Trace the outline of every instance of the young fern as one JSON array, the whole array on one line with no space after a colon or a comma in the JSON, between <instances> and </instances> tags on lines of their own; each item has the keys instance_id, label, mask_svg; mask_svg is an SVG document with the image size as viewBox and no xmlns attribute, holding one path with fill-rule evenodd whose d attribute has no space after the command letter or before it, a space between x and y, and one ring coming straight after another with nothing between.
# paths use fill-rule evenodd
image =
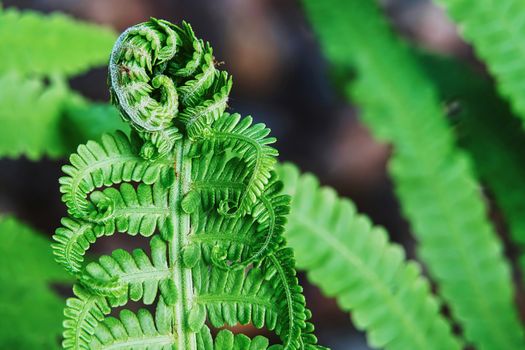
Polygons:
<instances>
[{"instance_id":1,"label":"young fern","mask_svg":"<svg viewBox=\"0 0 525 350\"><path fill-rule=\"evenodd\" d=\"M394 145L394 153L389 167L404 213L410 221L419 244L419 253L439 287L438 291L449 305L453 316L462 326L466 340L480 349L515 349L525 346L525 338L513 302L514 294L509 266L503 255L502 246L486 216L486 209L468 159L465 154L456 150L453 135L446 122L435 90L405 46L394 37L376 5L372 1L344 0L305 0L306 9L328 58L337 65L356 69L358 78L349 85L349 96L362 107L362 118L376 135ZM387 53L389 59L382 59Z\"/></svg>"},{"instance_id":2,"label":"young fern","mask_svg":"<svg viewBox=\"0 0 525 350\"><path fill-rule=\"evenodd\" d=\"M70 217L62 219L63 227L56 231L54 249L58 262L77 277L78 282L74 289L76 297L68 300L63 345L65 349L266 349L269 341L260 336L253 339L223 330L213 339L208 324L216 328L249 323L275 332L282 342L271 349L318 349L302 291L296 276L292 251L286 247L282 234L289 207L289 197L280 193L282 186L273 171L277 152L271 145L274 141L264 124L252 124L251 118L224 113L232 80L227 74L216 69L210 45L195 37L192 28L185 22L180 27L162 20L152 19L127 30L119 37L110 59L109 80L112 97L122 116L133 127L130 136L120 132L104 135L100 143L92 141L80 146L64 169L66 176L60 179L61 189ZM139 249L130 252L120 249L83 267L84 254L98 238L117 232L150 237L150 252ZM114 307L125 305L129 300L140 301L146 305L156 304L154 314L144 308L135 313L124 309L117 318L107 316Z\"/></svg>"},{"instance_id":3,"label":"young fern","mask_svg":"<svg viewBox=\"0 0 525 350\"><path fill-rule=\"evenodd\" d=\"M310 174L300 174L296 167L290 164L279 166L278 172L285 186L285 192L293 198L286 230L286 237L296 253L298 267L307 271L310 281L321 288L325 295L336 298L342 309L349 311L356 326L366 332L369 343L373 348L392 350L416 349L457 350L462 348L460 341L455 338L447 321L440 313L440 304L431 292L429 282L422 276L420 266L414 262L407 262L402 247L389 242L387 232L379 227L373 227L367 217L357 214L353 203L346 199L339 198L332 189L320 187L316 178Z\"/></svg>"}]
</instances>

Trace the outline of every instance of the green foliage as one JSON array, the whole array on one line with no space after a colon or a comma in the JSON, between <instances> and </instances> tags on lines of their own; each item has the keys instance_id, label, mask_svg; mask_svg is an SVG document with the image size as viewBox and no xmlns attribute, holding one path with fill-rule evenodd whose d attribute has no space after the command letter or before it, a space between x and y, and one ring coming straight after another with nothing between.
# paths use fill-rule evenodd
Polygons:
<instances>
[{"instance_id":1,"label":"green foliage","mask_svg":"<svg viewBox=\"0 0 525 350\"><path fill-rule=\"evenodd\" d=\"M50 288L50 283L66 282L69 278L58 265L54 262L50 251L48 241L32 230L11 217L0 217L0 235L2 243L0 247L0 254L2 261L0 268L0 348L5 349L29 350L36 349L58 349L58 338L60 334L62 317L60 312L63 302Z\"/></svg>"},{"instance_id":2,"label":"green foliage","mask_svg":"<svg viewBox=\"0 0 525 350\"><path fill-rule=\"evenodd\" d=\"M0 60L2 64L0 68L0 74L15 71L23 75L31 74L44 75L60 74L69 76L81 73L92 67L106 64L115 36L113 31L91 24L80 22L63 14L57 13L48 16L32 11L25 11L21 12L15 9L0 9Z\"/></svg>"},{"instance_id":3,"label":"green foliage","mask_svg":"<svg viewBox=\"0 0 525 350\"><path fill-rule=\"evenodd\" d=\"M63 227L56 230L53 247L58 262L77 277L75 296L67 301L63 348L68 349L112 349L116 348L165 349L267 349L268 341L262 337L250 338L223 330L212 338L209 326L216 328L248 323L273 331L283 341L271 349L319 349L302 292L295 273L293 254L281 236L289 207L289 197L280 193L282 186L272 171L277 151L270 146L274 141L264 124L252 124L252 119L224 112L231 84L227 74L216 69L210 45L197 38L187 22L180 27L161 20L151 19L124 32L117 41L110 59L110 88L113 100L124 118L132 127L130 135L120 132L103 135L101 142L90 141L80 146L63 169L66 175L60 179L62 194L71 216L62 220ZM130 253L120 249L83 267L85 251L100 237L111 235L117 232L150 237L150 253L137 249ZM113 308L126 305L130 300L155 306L155 313L142 309L135 313L127 310L121 312L119 318L108 316Z\"/></svg>"},{"instance_id":4,"label":"green foliage","mask_svg":"<svg viewBox=\"0 0 525 350\"><path fill-rule=\"evenodd\" d=\"M525 45L521 37L524 27L525 4L520 0L491 1L453 0L437 0L436 2L444 6L453 19L459 23L461 36L473 44L479 57L483 59L498 82L497 86L501 94L510 100L514 110L521 118L525 118L525 99L523 95L523 89L525 77L525 65L522 60L525 55Z\"/></svg>"},{"instance_id":5,"label":"green foliage","mask_svg":"<svg viewBox=\"0 0 525 350\"><path fill-rule=\"evenodd\" d=\"M394 180L404 213L410 221L420 245L419 252L433 278L439 283L439 292L451 308L453 316L462 324L466 340L482 349L514 349L523 347L525 342L514 306L510 269L502 254L502 246L486 216L486 209L467 157L455 148L454 139L445 119L435 90L406 47L393 36L375 4L370 1L305 0L306 9L327 56L334 64L357 70L357 79L349 85L349 95L362 109L362 118L377 136L393 144L395 148L389 169Z\"/></svg>"},{"instance_id":6,"label":"green foliage","mask_svg":"<svg viewBox=\"0 0 525 350\"><path fill-rule=\"evenodd\" d=\"M522 218L522 214L525 210L525 187L522 182L525 175L525 137L520 126L521 122L511 113L510 106L498 96L489 80L481 76L465 65L448 58L419 54L422 66L429 76L435 83L443 100L459 107L450 118L452 124L456 130L459 137L460 144L470 155L474 161L477 172L495 198L506 219L512 241L516 244L522 254L525 244L525 224Z\"/></svg>"},{"instance_id":7,"label":"green foliage","mask_svg":"<svg viewBox=\"0 0 525 350\"><path fill-rule=\"evenodd\" d=\"M47 87L43 79L34 77L25 77L14 71L0 76L0 118L2 125L0 132L0 156L14 158L24 155L31 159L35 160L45 156L56 158L62 157L75 149L76 145L89 139L98 137L105 132L109 132L117 130L128 130L126 125L117 118L117 111L112 106L101 104L91 104L78 95L71 91L63 79L54 77Z\"/></svg>"},{"instance_id":8,"label":"green foliage","mask_svg":"<svg viewBox=\"0 0 525 350\"><path fill-rule=\"evenodd\" d=\"M421 275L420 267L414 262L407 262L402 247L388 242L388 235L381 227L373 227L367 217L357 214L354 206L349 200L338 198L333 189L320 187L316 178L310 174L300 175L296 167L290 164L279 166L279 174L285 185L285 192L293 197L291 210L286 228L286 237L296 253L298 267L307 271L309 279L323 290L325 295L336 298L343 309L351 312L352 318L357 327L367 332L370 345L377 348L394 349L462 349L459 342L452 334L450 326L440 313L438 300L431 294L429 282Z\"/></svg>"},{"instance_id":9,"label":"green foliage","mask_svg":"<svg viewBox=\"0 0 525 350\"><path fill-rule=\"evenodd\" d=\"M17 157L23 153L32 159L40 158L44 153L54 158L65 153L60 130L60 120L63 108L69 94L64 82L59 79L53 80L47 88L41 79L35 78L25 78L15 72L11 72L0 77L0 119L2 123L0 142L0 154L10 157Z\"/></svg>"},{"instance_id":10,"label":"green foliage","mask_svg":"<svg viewBox=\"0 0 525 350\"><path fill-rule=\"evenodd\" d=\"M61 155L68 154L75 150L78 144L87 142L88 140L99 139L105 133L112 133L119 130L129 133L129 127L119 116L117 109L113 106L109 104L99 103L91 103L78 96L75 98L69 99L61 120L60 129L60 136L64 141L67 152Z\"/></svg>"},{"instance_id":11,"label":"green foliage","mask_svg":"<svg viewBox=\"0 0 525 350\"><path fill-rule=\"evenodd\" d=\"M0 131L0 156L17 157L24 155L32 159L38 159L44 156L56 158L69 154L79 142L84 142L93 136L99 137L102 132L112 131L121 126L112 121L100 122L108 113L113 113L110 108L96 106L92 107L78 95L70 90L64 77L82 73L93 67L105 64L116 36L111 30L78 21L62 14L45 15L29 11L21 12L15 9L4 10L0 8L0 59L2 63L0 70L0 118L3 126Z\"/></svg>"}]
</instances>

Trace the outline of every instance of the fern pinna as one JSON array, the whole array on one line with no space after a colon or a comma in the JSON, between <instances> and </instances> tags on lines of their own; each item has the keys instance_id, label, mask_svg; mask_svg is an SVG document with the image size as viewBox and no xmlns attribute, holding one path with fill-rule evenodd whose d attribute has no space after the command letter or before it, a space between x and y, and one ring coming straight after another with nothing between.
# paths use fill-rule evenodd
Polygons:
<instances>
[{"instance_id":1,"label":"fern pinna","mask_svg":"<svg viewBox=\"0 0 525 350\"><path fill-rule=\"evenodd\" d=\"M61 189L69 214L55 234L54 250L58 261L77 277L78 282L74 289L75 297L67 301L63 348L71 349L267 349L269 341L260 335L252 339L223 329L213 338L208 325L216 328L249 323L275 332L283 344L271 345L272 349L318 349L302 291L295 274L293 252L286 247L282 234L289 207L289 197L280 193L282 185L273 171L277 152L271 145L274 141L264 124L252 124L252 118L224 112L232 82L227 73L216 69L210 44L196 38L189 24L183 23L180 27L162 20L153 19L128 29L118 39L110 58L109 81L112 98L124 119L134 128L129 136L121 132L104 135L99 143L92 141L80 146L63 169L67 176L60 178ZM130 253L121 248L83 267L84 254L98 238L116 232L150 237L150 253L139 248ZM109 316L112 308L122 306L131 300L156 307L153 313L146 309L121 311L118 318Z\"/></svg>"}]
</instances>

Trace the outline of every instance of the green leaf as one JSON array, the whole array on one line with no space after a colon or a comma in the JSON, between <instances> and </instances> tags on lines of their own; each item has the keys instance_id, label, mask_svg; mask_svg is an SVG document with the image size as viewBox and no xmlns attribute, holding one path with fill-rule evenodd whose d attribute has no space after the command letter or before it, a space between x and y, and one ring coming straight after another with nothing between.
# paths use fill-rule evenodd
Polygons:
<instances>
[{"instance_id":1,"label":"green leaf","mask_svg":"<svg viewBox=\"0 0 525 350\"><path fill-rule=\"evenodd\" d=\"M61 135L61 118L64 106L69 96L69 92L65 83L59 79L53 79L47 88L41 79L35 78L24 78L19 74L13 72L0 77L0 120L2 127L0 131L0 155L10 157L18 157L24 154L31 159L37 159L45 155L55 158L65 154L66 150Z\"/></svg>"},{"instance_id":2,"label":"green leaf","mask_svg":"<svg viewBox=\"0 0 525 350\"><path fill-rule=\"evenodd\" d=\"M12 71L25 75L32 73L40 75L60 74L69 76L81 73L93 67L106 64L116 36L113 31L96 25L81 22L63 14L57 13L46 15L32 11L21 11L14 9L0 9L0 35L2 39L0 43L0 74Z\"/></svg>"},{"instance_id":3,"label":"green leaf","mask_svg":"<svg viewBox=\"0 0 525 350\"><path fill-rule=\"evenodd\" d=\"M413 232L419 242L419 253L439 287L438 291L450 306L453 317L459 321L469 342L483 349L513 349L525 346L525 339L515 308L510 267L503 254L503 247L487 217L487 211L467 156L455 148L455 140L444 116L434 87L405 46L394 36L375 4L369 1L317 0L305 0L306 9L328 58L336 65L355 68L358 78L348 86L349 96L361 107L363 120L377 136L393 144L394 153L389 166L404 213L412 225Z\"/></svg>"},{"instance_id":4,"label":"green leaf","mask_svg":"<svg viewBox=\"0 0 525 350\"><path fill-rule=\"evenodd\" d=\"M494 196L496 203L503 213L510 232L510 237L517 246L522 255L521 260L522 268L525 268L523 255L525 246L525 224L522 215L525 210L525 187L523 183L525 176L525 135L521 128L521 121L513 115L507 102L498 96L491 81L477 73L471 68L455 60L448 58L419 54L422 66L438 87L441 98L453 105L458 105L458 110L449 118L458 136L460 144L469 154L473 160L478 174L483 182Z\"/></svg>"},{"instance_id":5,"label":"green leaf","mask_svg":"<svg viewBox=\"0 0 525 350\"><path fill-rule=\"evenodd\" d=\"M118 188L107 188L102 192L94 192L91 198L96 198L95 205L106 213L96 222L84 222L68 218L62 220L62 227L58 228L53 238L56 242L52 245L57 261L73 274L79 272L84 258L84 254L97 239L105 235L111 235L116 231L133 235L139 234L146 237L150 236L159 228L165 226L169 214L167 197L163 187L158 184L151 186L142 183L135 188L128 183L124 183ZM105 203L103 209L101 203Z\"/></svg>"},{"instance_id":6,"label":"green leaf","mask_svg":"<svg viewBox=\"0 0 525 350\"><path fill-rule=\"evenodd\" d=\"M286 164L279 167L279 174L285 185L285 192L294 198L286 229L286 237L295 251L299 268L306 270L310 281L321 288L325 295L336 298L342 308L351 313L352 319L358 328L366 331L369 343L373 348L396 349L462 349L460 343L452 333L451 327L441 314L439 302L432 294L429 282L424 278L417 263L406 260L402 247L389 242L387 234L381 227L373 227L367 217L356 213L355 206L347 199L339 198L331 188L320 187L317 179L311 174L301 175L295 166Z\"/></svg>"},{"instance_id":7,"label":"green leaf","mask_svg":"<svg viewBox=\"0 0 525 350\"><path fill-rule=\"evenodd\" d=\"M129 132L129 126L122 121L116 108L110 104L96 103L91 103L81 98L69 99L65 109L61 121L61 133L60 137L64 139L65 144L69 153L75 149L79 143L84 143L90 140L98 140L104 133L112 133L118 130Z\"/></svg>"},{"instance_id":8,"label":"green leaf","mask_svg":"<svg viewBox=\"0 0 525 350\"><path fill-rule=\"evenodd\" d=\"M509 99L515 113L525 121L525 98L523 94L525 75L525 65L523 61L525 54L525 44L521 37L524 27L523 17L525 12L525 3L520 0L493 1L487 0L476 1L470 0L437 0L436 2L442 5L448 13L458 24L461 29L460 33L465 39L473 44L477 54L487 65L490 71L497 81L497 88L502 96Z\"/></svg>"},{"instance_id":9,"label":"green leaf","mask_svg":"<svg viewBox=\"0 0 525 350\"><path fill-rule=\"evenodd\" d=\"M0 121L2 125L0 132L0 156L15 158L23 155L35 160L45 156L56 158L63 157L75 149L78 143L85 142L91 139L99 139L103 133L112 132L118 130L129 131L129 127L119 118L117 110L112 106L104 104L92 104L70 90L65 81L59 78L53 78L47 87L43 79L24 77L18 73L12 72L0 76Z\"/></svg>"},{"instance_id":10,"label":"green leaf","mask_svg":"<svg viewBox=\"0 0 525 350\"><path fill-rule=\"evenodd\" d=\"M29 350L36 349L58 349L58 340L61 330L63 300L51 289L51 283L63 283L69 281L68 276L53 260L48 241L38 233L11 217L0 217L0 236L2 240L0 247L0 255L2 259L0 266L0 348L5 349Z\"/></svg>"}]
</instances>

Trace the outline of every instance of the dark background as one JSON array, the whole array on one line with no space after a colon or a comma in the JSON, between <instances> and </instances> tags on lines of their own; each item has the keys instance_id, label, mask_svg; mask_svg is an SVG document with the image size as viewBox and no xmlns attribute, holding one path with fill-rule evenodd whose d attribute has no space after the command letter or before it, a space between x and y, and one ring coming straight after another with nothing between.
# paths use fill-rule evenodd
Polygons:
<instances>
[{"instance_id":1,"label":"dark background","mask_svg":"<svg viewBox=\"0 0 525 350\"><path fill-rule=\"evenodd\" d=\"M190 21L198 36L212 43L217 61L224 61L224 68L235 77L230 102L231 109L244 115L252 115L255 119L266 123L278 139L281 160L294 162L304 170L314 172L324 184L335 187L340 194L351 197L361 211L371 216L374 222L388 228L392 238L407 247L409 255L413 257L413 245L406 222L402 218L385 170L389 148L374 141L368 131L357 121L357 111L344 100L331 78L331 72L321 55L314 36L304 16L299 2L294 0L78 0L21 0L17 1L4 1L4 7L15 7L45 12L62 11L81 19L111 27L119 32L152 16L169 20L177 23L184 20ZM60 201L58 182L62 161L43 160L35 163L25 159L0 161L0 212L10 212L51 236L66 208ZM458 39L455 29L440 10L427 0L391 0L382 2L395 27L408 38L433 51L448 53L471 59L470 49ZM354 329L347 314L339 311L335 302L326 299L303 278L308 304L313 312L320 343L338 349L367 349L364 336ZM107 101L106 68L101 68L73 79L70 85L95 101ZM110 252L124 241L131 246L143 244L124 236L118 235L96 244L96 253Z\"/></svg>"}]
</instances>

